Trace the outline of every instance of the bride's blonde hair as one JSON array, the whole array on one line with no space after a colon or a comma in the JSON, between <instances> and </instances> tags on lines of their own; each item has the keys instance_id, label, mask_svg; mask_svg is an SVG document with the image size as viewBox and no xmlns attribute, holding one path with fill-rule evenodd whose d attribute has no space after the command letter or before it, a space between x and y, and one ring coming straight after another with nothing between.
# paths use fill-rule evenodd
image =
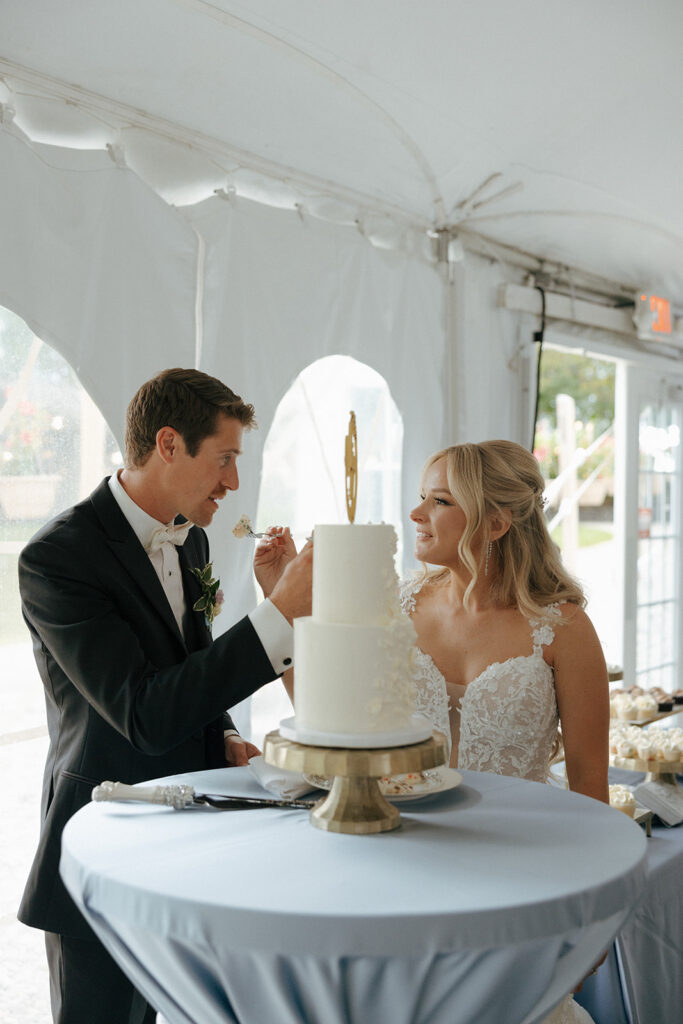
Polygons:
<instances>
[{"instance_id":1,"label":"bride's blonde hair","mask_svg":"<svg viewBox=\"0 0 683 1024\"><path fill-rule=\"evenodd\" d=\"M491 520L510 518L510 528L492 543L497 551L498 572L491 582L491 596L496 603L508 607L515 606L528 617L542 616L546 607L555 602L570 602L584 608L586 601L581 585L563 568L559 552L549 533L543 511L544 480L536 458L519 444L504 440L493 440L477 444L469 443L445 448L430 456L425 465L423 475L438 460L446 458L449 491L465 514L466 525L458 547L460 557L472 576L464 596L465 606L481 572L490 535ZM480 562L474 556L471 544L479 533L483 541ZM446 569L426 573L431 580L446 575Z\"/></svg>"}]
</instances>

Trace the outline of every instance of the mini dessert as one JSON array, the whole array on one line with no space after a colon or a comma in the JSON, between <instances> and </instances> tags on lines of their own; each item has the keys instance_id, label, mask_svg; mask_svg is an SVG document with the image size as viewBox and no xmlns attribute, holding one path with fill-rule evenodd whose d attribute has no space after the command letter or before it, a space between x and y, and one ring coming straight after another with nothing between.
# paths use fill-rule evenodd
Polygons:
<instances>
[{"instance_id":1,"label":"mini dessert","mask_svg":"<svg viewBox=\"0 0 683 1024\"><path fill-rule=\"evenodd\" d=\"M624 694L620 694L610 700L610 719L619 719L622 721L629 721L629 708L632 708L633 702L629 696Z\"/></svg>"},{"instance_id":2,"label":"mini dessert","mask_svg":"<svg viewBox=\"0 0 683 1024\"><path fill-rule=\"evenodd\" d=\"M678 689L673 691L672 695L674 703L678 705L683 704L683 689Z\"/></svg>"},{"instance_id":3,"label":"mini dessert","mask_svg":"<svg viewBox=\"0 0 683 1024\"><path fill-rule=\"evenodd\" d=\"M636 742L636 755L638 759L646 761L656 759L656 749L653 743L649 741L645 736L638 742Z\"/></svg>"},{"instance_id":4,"label":"mini dessert","mask_svg":"<svg viewBox=\"0 0 683 1024\"><path fill-rule=\"evenodd\" d=\"M683 762L683 741L675 740L671 744L674 755L673 760L679 762Z\"/></svg>"},{"instance_id":5,"label":"mini dessert","mask_svg":"<svg viewBox=\"0 0 683 1024\"><path fill-rule=\"evenodd\" d=\"M631 721L636 720L638 713L634 702L630 697L624 696L617 703L617 717L622 720L627 721Z\"/></svg>"},{"instance_id":6,"label":"mini dessert","mask_svg":"<svg viewBox=\"0 0 683 1024\"><path fill-rule=\"evenodd\" d=\"M668 731L670 742L676 746L682 758L683 758L683 729L679 728L673 728Z\"/></svg>"},{"instance_id":7,"label":"mini dessert","mask_svg":"<svg viewBox=\"0 0 683 1024\"><path fill-rule=\"evenodd\" d=\"M634 742L629 739L621 738L616 745L616 752L619 757L630 758L634 758L636 755L636 747Z\"/></svg>"},{"instance_id":8,"label":"mini dessert","mask_svg":"<svg viewBox=\"0 0 683 1024\"><path fill-rule=\"evenodd\" d=\"M660 740L656 748L657 760L670 763L679 761L679 751L677 746L665 740Z\"/></svg>"},{"instance_id":9,"label":"mini dessert","mask_svg":"<svg viewBox=\"0 0 683 1024\"><path fill-rule=\"evenodd\" d=\"M667 712L673 710L673 697L661 688L657 687L653 687L650 692L653 697L658 701L658 712Z\"/></svg>"},{"instance_id":10,"label":"mini dessert","mask_svg":"<svg viewBox=\"0 0 683 1024\"><path fill-rule=\"evenodd\" d=\"M240 517L232 532L238 538L242 538L250 535L252 531L250 518L244 514L240 516Z\"/></svg>"},{"instance_id":11,"label":"mini dessert","mask_svg":"<svg viewBox=\"0 0 683 1024\"><path fill-rule=\"evenodd\" d=\"M617 746L621 739L621 735L617 733L610 730L609 745L609 749L611 754L617 754Z\"/></svg>"},{"instance_id":12,"label":"mini dessert","mask_svg":"<svg viewBox=\"0 0 683 1024\"><path fill-rule=\"evenodd\" d=\"M636 697L633 702L637 715L638 721L647 721L656 715L658 711L658 702L654 697L648 694L644 694Z\"/></svg>"},{"instance_id":13,"label":"mini dessert","mask_svg":"<svg viewBox=\"0 0 683 1024\"><path fill-rule=\"evenodd\" d=\"M635 816L636 804L633 794L628 787L621 785L609 785L609 798L610 806L621 811L632 818Z\"/></svg>"},{"instance_id":14,"label":"mini dessert","mask_svg":"<svg viewBox=\"0 0 683 1024\"><path fill-rule=\"evenodd\" d=\"M631 700L629 694L622 690L612 690L609 696L610 700L610 718L615 719L619 717L619 710L622 704Z\"/></svg>"}]
</instances>

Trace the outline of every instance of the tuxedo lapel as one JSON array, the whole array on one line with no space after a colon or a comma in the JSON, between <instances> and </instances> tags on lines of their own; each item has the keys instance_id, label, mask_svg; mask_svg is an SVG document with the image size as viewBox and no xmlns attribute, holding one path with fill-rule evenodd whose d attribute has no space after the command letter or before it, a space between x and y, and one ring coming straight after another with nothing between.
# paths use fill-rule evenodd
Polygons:
<instances>
[{"instance_id":1,"label":"tuxedo lapel","mask_svg":"<svg viewBox=\"0 0 683 1024\"><path fill-rule=\"evenodd\" d=\"M188 612L194 627L198 649L208 646L212 640L211 630L207 627L204 612L194 611L194 605L202 595L201 585L192 571L193 568L203 568L204 564L191 530L186 541L178 550ZM188 640L188 645L192 646Z\"/></svg>"},{"instance_id":2,"label":"tuxedo lapel","mask_svg":"<svg viewBox=\"0 0 683 1024\"><path fill-rule=\"evenodd\" d=\"M178 641L185 647L184 641L161 583L148 556L111 493L107 479L91 494L91 501L104 530L107 546L131 579Z\"/></svg>"}]
</instances>

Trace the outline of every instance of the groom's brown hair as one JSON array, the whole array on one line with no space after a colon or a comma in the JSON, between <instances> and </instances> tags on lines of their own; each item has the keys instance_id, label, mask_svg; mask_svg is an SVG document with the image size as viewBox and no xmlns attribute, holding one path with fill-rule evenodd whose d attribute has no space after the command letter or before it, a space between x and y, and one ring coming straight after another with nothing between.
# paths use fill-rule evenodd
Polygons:
<instances>
[{"instance_id":1,"label":"groom's brown hair","mask_svg":"<svg viewBox=\"0 0 683 1024\"><path fill-rule=\"evenodd\" d=\"M182 437L188 453L192 458L196 455L202 441L216 432L218 416L222 414L236 419L248 430L256 425L254 406L243 400L218 379L195 369L172 368L163 371L140 387L128 406L126 414L125 447L125 466L130 469L143 466L156 446L156 434L164 426L173 427Z\"/></svg>"}]
</instances>

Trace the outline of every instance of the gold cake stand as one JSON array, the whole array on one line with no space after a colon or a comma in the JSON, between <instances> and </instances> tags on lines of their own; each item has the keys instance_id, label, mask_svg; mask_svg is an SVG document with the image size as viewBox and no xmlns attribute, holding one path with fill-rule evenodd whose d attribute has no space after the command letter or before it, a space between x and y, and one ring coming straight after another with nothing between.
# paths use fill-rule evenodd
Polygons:
<instances>
[{"instance_id":1,"label":"gold cake stand","mask_svg":"<svg viewBox=\"0 0 683 1024\"><path fill-rule=\"evenodd\" d=\"M368 834L393 830L401 825L399 810L386 799L379 788L379 780L386 776L426 770L444 764L447 758L447 743L442 733L435 730L428 740L404 746L368 749L330 748L302 744L283 738L277 730L265 736L263 756L266 762L276 767L334 779L329 793L314 806L310 813L311 824L320 829L339 833Z\"/></svg>"}]
</instances>

